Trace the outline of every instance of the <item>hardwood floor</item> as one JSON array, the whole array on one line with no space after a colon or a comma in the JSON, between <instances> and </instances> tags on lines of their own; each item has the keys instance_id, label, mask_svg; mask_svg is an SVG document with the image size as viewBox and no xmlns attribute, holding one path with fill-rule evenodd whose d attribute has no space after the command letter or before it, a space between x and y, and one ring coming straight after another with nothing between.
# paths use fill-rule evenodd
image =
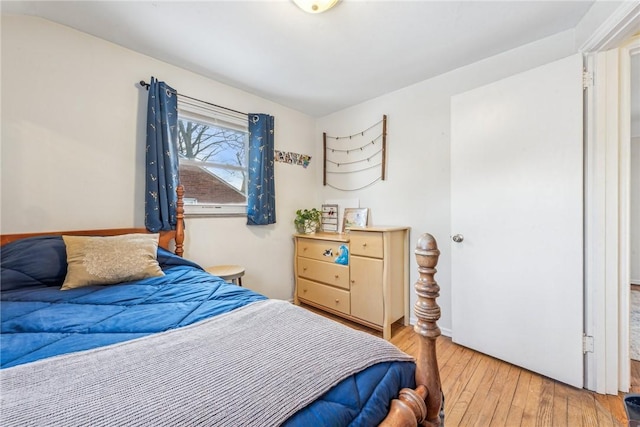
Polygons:
<instances>
[{"instance_id":1,"label":"hardwood floor","mask_svg":"<svg viewBox=\"0 0 640 427\"><path fill-rule=\"evenodd\" d=\"M439 337L437 344L437 352L442 386L445 397L445 427L464 426L494 427L537 426L567 427L590 426L628 426L621 396L601 395L572 387L455 344L448 337ZM411 326L393 324L391 342L407 353L415 356L417 352L417 338ZM308 309L357 329L380 336L379 332L305 306ZM632 363L632 384L636 392L640 392L640 362Z\"/></svg>"},{"instance_id":2,"label":"hardwood floor","mask_svg":"<svg viewBox=\"0 0 640 427\"><path fill-rule=\"evenodd\" d=\"M627 424L624 408L621 397L600 395L572 387L469 349L453 344L450 338L442 337L438 339L437 352L443 391L446 400L445 409L445 426L623 426ZM414 343L417 338L410 327L403 328L391 341L409 354L418 346Z\"/></svg>"}]
</instances>

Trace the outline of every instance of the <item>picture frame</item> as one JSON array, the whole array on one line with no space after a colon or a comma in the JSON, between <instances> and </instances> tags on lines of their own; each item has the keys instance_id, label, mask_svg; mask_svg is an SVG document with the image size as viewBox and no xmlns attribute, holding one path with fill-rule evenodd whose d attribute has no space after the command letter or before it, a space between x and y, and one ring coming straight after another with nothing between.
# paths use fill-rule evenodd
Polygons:
<instances>
[{"instance_id":1,"label":"picture frame","mask_svg":"<svg viewBox=\"0 0 640 427\"><path fill-rule=\"evenodd\" d=\"M343 225L343 232L350 228L365 228L368 224L368 218L369 208L345 208L344 212Z\"/></svg>"},{"instance_id":2,"label":"picture frame","mask_svg":"<svg viewBox=\"0 0 640 427\"><path fill-rule=\"evenodd\" d=\"M338 233L338 204L323 204L322 207L321 230L326 232Z\"/></svg>"}]
</instances>

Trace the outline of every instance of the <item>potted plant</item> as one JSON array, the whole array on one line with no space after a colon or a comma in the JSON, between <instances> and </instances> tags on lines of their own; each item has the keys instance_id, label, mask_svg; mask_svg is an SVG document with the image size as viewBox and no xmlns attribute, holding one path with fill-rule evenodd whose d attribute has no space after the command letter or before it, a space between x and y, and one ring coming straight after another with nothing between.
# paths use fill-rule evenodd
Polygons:
<instances>
[{"instance_id":1,"label":"potted plant","mask_svg":"<svg viewBox=\"0 0 640 427\"><path fill-rule=\"evenodd\" d=\"M296 211L296 217L294 221L297 232L301 234L310 234L314 233L319 230L320 225L321 221L321 211L315 208L310 209L300 209Z\"/></svg>"}]
</instances>

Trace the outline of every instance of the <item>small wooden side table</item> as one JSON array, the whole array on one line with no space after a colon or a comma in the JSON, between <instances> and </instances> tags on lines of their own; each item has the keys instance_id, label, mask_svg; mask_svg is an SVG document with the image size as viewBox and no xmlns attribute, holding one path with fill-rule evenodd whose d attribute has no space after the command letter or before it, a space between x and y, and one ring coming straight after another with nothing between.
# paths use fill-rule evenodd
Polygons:
<instances>
[{"instance_id":1,"label":"small wooden side table","mask_svg":"<svg viewBox=\"0 0 640 427\"><path fill-rule=\"evenodd\" d=\"M215 266L208 267L204 270L211 274L219 277L226 281L233 283L239 286L243 286L242 285L241 277L245 274L245 267L238 265L219 265Z\"/></svg>"}]
</instances>

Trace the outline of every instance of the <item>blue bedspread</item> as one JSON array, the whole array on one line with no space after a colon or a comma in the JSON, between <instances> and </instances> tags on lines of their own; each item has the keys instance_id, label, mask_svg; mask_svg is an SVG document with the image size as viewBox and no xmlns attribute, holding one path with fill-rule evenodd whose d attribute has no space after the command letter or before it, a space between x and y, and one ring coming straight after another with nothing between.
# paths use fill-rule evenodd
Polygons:
<instances>
[{"instance_id":1,"label":"blue bedspread","mask_svg":"<svg viewBox=\"0 0 640 427\"><path fill-rule=\"evenodd\" d=\"M190 324L266 298L248 289L235 286L205 272L197 265L162 249L158 249L158 261L166 276L107 286L91 286L63 291L59 290L66 273L66 257L64 243L59 236L26 239L3 246L1 252L1 305L0 366L5 368L61 354L103 346ZM384 416L390 400L404 387L414 387L414 363L396 362L375 365L341 382L317 401L292 417L286 424L294 426L376 425Z\"/></svg>"}]
</instances>

